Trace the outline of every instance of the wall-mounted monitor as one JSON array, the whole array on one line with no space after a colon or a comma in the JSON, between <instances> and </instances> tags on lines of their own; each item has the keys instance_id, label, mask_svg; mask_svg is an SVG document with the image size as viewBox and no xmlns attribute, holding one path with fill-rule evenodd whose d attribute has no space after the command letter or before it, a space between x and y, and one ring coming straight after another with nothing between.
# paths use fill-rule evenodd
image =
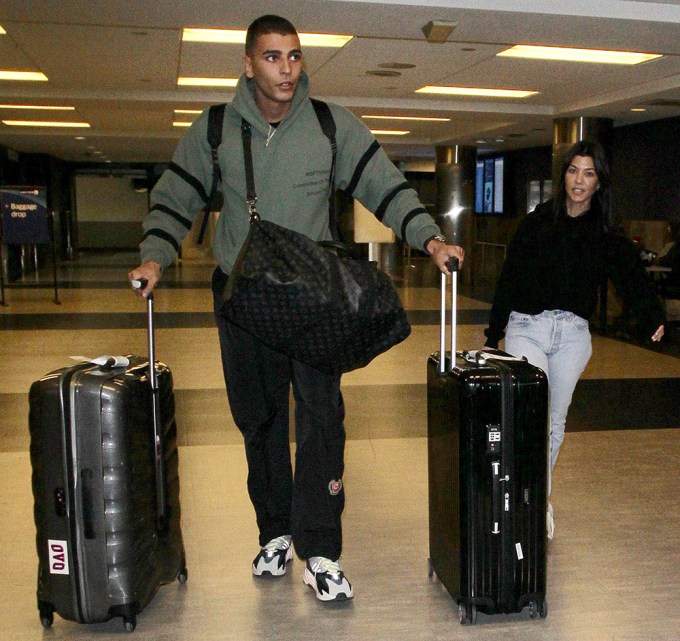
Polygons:
<instances>
[{"instance_id":1,"label":"wall-mounted monitor","mask_svg":"<svg viewBox=\"0 0 680 641\"><path fill-rule=\"evenodd\" d=\"M504 187L505 159L501 156L494 157L478 158L476 162L475 199L475 213L482 215L504 215Z\"/></svg>"}]
</instances>

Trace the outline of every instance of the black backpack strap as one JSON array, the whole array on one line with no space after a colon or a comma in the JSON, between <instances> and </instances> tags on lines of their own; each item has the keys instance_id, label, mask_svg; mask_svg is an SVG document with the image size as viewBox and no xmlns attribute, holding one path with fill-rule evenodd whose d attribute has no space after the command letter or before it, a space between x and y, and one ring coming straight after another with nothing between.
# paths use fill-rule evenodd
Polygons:
<instances>
[{"instance_id":1,"label":"black backpack strap","mask_svg":"<svg viewBox=\"0 0 680 641\"><path fill-rule=\"evenodd\" d=\"M314 98L310 98L323 133L328 138L331 145L332 155L332 160L329 184L329 209L330 227L334 240L340 240L340 233L335 205L334 192L334 187L336 163L337 152L336 129L336 125L329 106L326 102Z\"/></svg>"},{"instance_id":2,"label":"black backpack strap","mask_svg":"<svg viewBox=\"0 0 680 641\"><path fill-rule=\"evenodd\" d=\"M221 171L218 156L218 149L222 140L222 132L225 108L227 103L222 104L212 105L209 109L208 119L207 138L209 144L211 148L211 154L213 166L213 180L208 202L212 200L221 182Z\"/></svg>"}]
</instances>

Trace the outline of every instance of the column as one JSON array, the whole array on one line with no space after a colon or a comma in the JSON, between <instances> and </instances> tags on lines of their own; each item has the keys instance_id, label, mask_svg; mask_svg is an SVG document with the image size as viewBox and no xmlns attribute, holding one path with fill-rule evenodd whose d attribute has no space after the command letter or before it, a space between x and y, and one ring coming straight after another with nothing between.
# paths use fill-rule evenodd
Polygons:
<instances>
[{"instance_id":1,"label":"column","mask_svg":"<svg viewBox=\"0 0 680 641\"><path fill-rule=\"evenodd\" d=\"M454 145L436 147L435 182L435 218L448 242L462 246L469 255L471 254L472 224L472 214L474 203L474 190L476 147ZM461 277L466 284L472 282L470 269L461 271Z\"/></svg>"}]
</instances>

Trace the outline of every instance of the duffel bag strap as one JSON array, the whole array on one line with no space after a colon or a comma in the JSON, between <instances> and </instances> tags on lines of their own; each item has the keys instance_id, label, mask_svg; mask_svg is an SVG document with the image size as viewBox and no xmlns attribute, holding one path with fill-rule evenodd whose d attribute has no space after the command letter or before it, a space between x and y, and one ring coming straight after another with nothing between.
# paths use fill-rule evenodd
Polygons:
<instances>
[{"instance_id":1,"label":"duffel bag strap","mask_svg":"<svg viewBox=\"0 0 680 641\"><path fill-rule=\"evenodd\" d=\"M244 119L242 119L241 127L244 157L244 162L246 181L246 200L248 207L251 222L260 219L256 209L257 197L255 189L254 176L251 146L251 125Z\"/></svg>"}]
</instances>

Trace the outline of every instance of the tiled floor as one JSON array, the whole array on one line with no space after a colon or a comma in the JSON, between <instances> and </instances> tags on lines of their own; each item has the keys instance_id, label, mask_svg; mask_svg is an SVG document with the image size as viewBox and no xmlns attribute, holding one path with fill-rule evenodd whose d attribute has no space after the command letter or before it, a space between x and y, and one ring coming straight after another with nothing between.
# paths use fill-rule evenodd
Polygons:
<instances>
[{"instance_id":1,"label":"tiled floor","mask_svg":"<svg viewBox=\"0 0 680 641\"><path fill-rule=\"evenodd\" d=\"M317 639L377 640L466 639L520 641L677 641L680 637L680 513L676 490L680 477L680 415L678 337L672 332L667 345L655 351L596 335L594 353L577 393L552 488L557 531L548 556L548 618L531 621L527 614L491 617L480 614L476 627L461 627L456 606L436 579L428 579L425 360L438 346L438 280L423 258L392 273L411 317L414 332L406 341L364 368L343 377L347 419L345 542L343 565L355 588L355 600L342 604L320 604L302 581L302 563L295 559L287 576L277 580L257 580L250 574L250 562L257 550L255 520L245 490L246 465L240 437L227 410L208 287L211 260L196 256L167 271L157 295L157 355L171 366L175 377L180 443L183 525L189 572L187 585L166 585L139 618L135 638L140 641L212 639L258 640ZM61 306L53 304L49 279L41 289L30 276L25 287L6 290L7 307L0 309L0 548L4 551L0 574L6 597L0 601L0 638L19 641L41 639L112 639L124 634L119 620L85 627L57 618L49 633L42 630L35 603L36 560L27 429L27 392L31 382L52 369L70 364L69 356L145 353L145 305L126 288L126 272L137 258L132 254L86 255L59 270ZM481 347L488 304L460 285L458 348Z\"/></svg>"}]
</instances>

